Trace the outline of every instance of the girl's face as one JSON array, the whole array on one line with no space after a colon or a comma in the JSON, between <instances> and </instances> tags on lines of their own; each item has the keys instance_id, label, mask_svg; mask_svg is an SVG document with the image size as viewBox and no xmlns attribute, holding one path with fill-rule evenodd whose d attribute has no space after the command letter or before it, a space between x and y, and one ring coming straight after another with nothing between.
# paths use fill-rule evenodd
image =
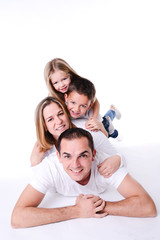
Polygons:
<instances>
[{"instance_id":1,"label":"girl's face","mask_svg":"<svg viewBox=\"0 0 160 240\"><path fill-rule=\"evenodd\" d=\"M71 82L70 75L65 73L65 72L60 70L56 70L55 72L50 75L50 78L53 86L58 92L65 93L67 92L70 82Z\"/></svg>"},{"instance_id":2,"label":"girl's face","mask_svg":"<svg viewBox=\"0 0 160 240\"><path fill-rule=\"evenodd\" d=\"M69 122L67 117L65 113L60 106L59 107L56 103L52 102L51 104L45 107L43 111L43 115L47 129L53 136L56 140L57 140L61 133L65 131L65 130L69 128Z\"/></svg>"}]
</instances>

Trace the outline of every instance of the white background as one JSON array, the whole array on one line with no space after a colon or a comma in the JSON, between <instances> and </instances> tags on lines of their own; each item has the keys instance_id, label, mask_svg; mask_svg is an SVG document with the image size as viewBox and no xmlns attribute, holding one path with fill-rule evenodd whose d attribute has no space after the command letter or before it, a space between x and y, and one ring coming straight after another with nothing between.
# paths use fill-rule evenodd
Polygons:
<instances>
[{"instance_id":1,"label":"white background","mask_svg":"<svg viewBox=\"0 0 160 240\"><path fill-rule=\"evenodd\" d=\"M159 104L160 100L159 93L160 67L160 0L136 0L132 1L126 0L24 0L0 0L0 110L1 114L0 121L0 152L1 158L0 177L12 177L26 174L29 167L29 160L31 151L36 138L34 120L34 114L35 108L41 99L47 96L48 92L43 77L44 66L50 60L56 57L64 58L80 75L93 81L97 90L97 96L101 105L102 116L113 102L122 112L122 117L121 121L115 121L115 125L123 137L122 144L143 144L147 142L160 142L160 109Z\"/></svg>"}]
</instances>

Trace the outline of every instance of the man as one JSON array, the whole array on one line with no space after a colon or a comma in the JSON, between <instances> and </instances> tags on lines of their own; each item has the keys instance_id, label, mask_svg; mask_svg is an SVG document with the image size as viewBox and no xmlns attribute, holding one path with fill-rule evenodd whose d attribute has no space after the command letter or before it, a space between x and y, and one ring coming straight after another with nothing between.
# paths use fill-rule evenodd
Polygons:
<instances>
[{"instance_id":1,"label":"man","mask_svg":"<svg viewBox=\"0 0 160 240\"><path fill-rule=\"evenodd\" d=\"M93 140L91 134L85 130L78 128L73 128L67 130L60 135L57 145L58 152L57 154L59 161L55 158L43 160L38 173L31 182L25 189L21 195L13 211L12 216L11 223L13 227L29 227L52 223L76 218L103 217L109 215L114 215L136 217L152 217L156 216L156 208L154 203L146 191L129 175L124 167L119 168L111 177L105 178L99 174L96 165L97 165L96 152L93 145ZM76 199L75 205L66 207L46 209L47 208L38 208L47 191L51 187L55 189L57 192L67 196L75 196L80 195ZM96 195L106 190L108 184L114 186L125 199L115 202L105 201Z\"/></svg>"}]
</instances>

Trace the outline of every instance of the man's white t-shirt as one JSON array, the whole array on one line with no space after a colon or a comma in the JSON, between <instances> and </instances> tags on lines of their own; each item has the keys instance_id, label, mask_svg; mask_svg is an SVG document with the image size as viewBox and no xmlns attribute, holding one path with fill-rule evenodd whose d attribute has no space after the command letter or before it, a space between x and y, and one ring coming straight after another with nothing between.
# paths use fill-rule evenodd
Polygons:
<instances>
[{"instance_id":1,"label":"man's white t-shirt","mask_svg":"<svg viewBox=\"0 0 160 240\"><path fill-rule=\"evenodd\" d=\"M30 185L38 191L44 194L46 194L48 190L52 190L56 192L65 196L76 196L82 193L85 194L100 194L106 190L108 185L110 185L116 188L120 185L127 173L125 166L120 168L109 178L105 178L99 174L97 166L100 162L104 161L104 159L108 157L105 153L100 153L96 154L95 162L92 162L91 172L91 176L89 181L87 185L81 185L75 181L71 179L69 175L65 171L62 164L59 161L57 157L55 151L47 156L40 164L31 181Z\"/></svg>"}]
</instances>

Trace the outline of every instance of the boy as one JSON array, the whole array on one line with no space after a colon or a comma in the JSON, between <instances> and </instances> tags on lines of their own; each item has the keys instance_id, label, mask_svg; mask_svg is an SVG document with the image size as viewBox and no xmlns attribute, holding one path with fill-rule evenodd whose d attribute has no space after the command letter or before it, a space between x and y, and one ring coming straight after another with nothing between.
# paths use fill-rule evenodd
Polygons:
<instances>
[{"instance_id":1,"label":"boy","mask_svg":"<svg viewBox=\"0 0 160 240\"><path fill-rule=\"evenodd\" d=\"M112 122L115 117L119 120L121 116L120 112L112 105L111 105L110 109L105 115L102 120L102 118L98 114L97 118L93 117L93 106L95 101L95 97L96 91L93 83L87 79L80 77L74 77L71 82L68 89L67 93L65 95L65 100L66 104L71 116L73 119L84 118L88 119L86 126L87 129L93 131L101 130L107 137L111 137L115 138L118 136L118 132L114 127L112 123ZM99 123L102 122L103 126Z\"/></svg>"}]
</instances>

